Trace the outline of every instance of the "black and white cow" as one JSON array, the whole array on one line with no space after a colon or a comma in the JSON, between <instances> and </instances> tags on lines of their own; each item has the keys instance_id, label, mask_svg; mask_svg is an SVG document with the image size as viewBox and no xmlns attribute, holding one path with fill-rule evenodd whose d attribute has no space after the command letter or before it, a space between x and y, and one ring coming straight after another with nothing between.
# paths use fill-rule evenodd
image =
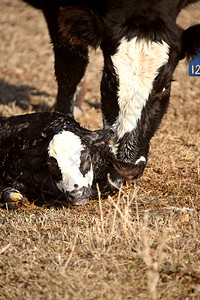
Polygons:
<instances>
[{"instance_id":1,"label":"black and white cow","mask_svg":"<svg viewBox=\"0 0 200 300\"><path fill-rule=\"evenodd\" d=\"M53 113L44 112L10 117L11 118L0 118L0 184L1 190L10 186L25 194L28 198L35 199L43 197L48 200L49 197L54 199L63 195L64 199L74 205L82 204L87 202L89 197L97 194L96 186L97 182L102 193L115 190L121 186L121 177L114 168L109 157L109 149L108 144L113 135L112 131L90 131L82 127L70 116L55 112ZM110 180L107 178L110 173Z\"/></svg>"},{"instance_id":2,"label":"black and white cow","mask_svg":"<svg viewBox=\"0 0 200 300\"><path fill-rule=\"evenodd\" d=\"M41 8L46 19L53 45L55 57L55 72L58 84L57 103L55 109L62 112L73 113L73 100L77 85L83 76L88 62L88 46L95 48L100 46L104 56L104 67L101 85L102 109L104 124L104 128L111 128L115 133L115 138L110 145L114 165L120 174L126 179L132 179L141 176L146 165L150 140L158 127L167 109L169 102L171 83L174 71L179 61L184 58L188 59L196 55L200 46L200 25L196 25L184 30L175 23L180 10L199 0L100 0L57 0L53 1L43 0L26 0L37 8Z\"/></svg>"}]
</instances>

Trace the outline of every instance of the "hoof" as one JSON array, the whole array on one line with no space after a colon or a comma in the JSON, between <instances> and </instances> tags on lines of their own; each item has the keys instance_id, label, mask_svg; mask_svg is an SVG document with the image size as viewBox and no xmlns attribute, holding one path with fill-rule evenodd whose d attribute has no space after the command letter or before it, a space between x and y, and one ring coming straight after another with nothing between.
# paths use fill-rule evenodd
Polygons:
<instances>
[{"instance_id":1,"label":"hoof","mask_svg":"<svg viewBox=\"0 0 200 300\"><path fill-rule=\"evenodd\" d=\"M16 209L22 206L24 203L26 199L27 198L24 198L22 194L17 190L13 188L5 188L1 194L1 200L5 205L7 209Z\"/></svg>"}]
</instances>

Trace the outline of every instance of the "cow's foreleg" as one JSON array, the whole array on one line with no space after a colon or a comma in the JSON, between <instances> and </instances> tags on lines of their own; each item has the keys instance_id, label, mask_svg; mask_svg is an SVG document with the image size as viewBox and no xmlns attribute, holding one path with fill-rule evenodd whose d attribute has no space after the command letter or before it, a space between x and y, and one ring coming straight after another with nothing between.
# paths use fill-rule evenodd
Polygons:
<instances>
[{"instance_id":1,"label":"cow's foreleg","mask_svg":"<svg viewBox=\"0 0 200 300\"><path fill-rule=\"evenodd\" d=\"M58 86L57 102L55 106L55 110L64 113L69 113L73 114L74 102L75 94L78 83L80 82L85 72L86 67L88 63L88 53L87 49L77 49L69 44L67 47L63 45L59 47L54 47L55 59L55 72L57 80Z\"/></svg>"},{"instance_id":2,"label":"cow's foreleg","mask_svg":"<svg viewBox=\"0 0 200 300\"><path fill-rule=\"evenodd\" d=\"M54 1L53 3L49 1L48 6L44 1L42 8L44 15L46 19L53 46L55 61L55 73L58 85L57 102L55 106L55 110L59 112L65 113L69 113L73 114L74 102L76 88L83 76L88 63L88 52L87 45L84 46L80 44L79 40L70 40L69 35L70 35L70 31L64 34L60 33L60 27L58 17L60 12L59 7Z\"/></svg>"}]
</instances>

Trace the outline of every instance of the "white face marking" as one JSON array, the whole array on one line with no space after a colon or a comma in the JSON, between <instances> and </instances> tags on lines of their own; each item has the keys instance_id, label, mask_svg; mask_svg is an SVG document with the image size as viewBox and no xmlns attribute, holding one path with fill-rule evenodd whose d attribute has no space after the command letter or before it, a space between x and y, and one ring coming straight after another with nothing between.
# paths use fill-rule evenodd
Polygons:
<instances>
[{"instance_id":1,"label":"white face marking","mask_svg":"<svg viewBox=\"0 0 200 300\"><path fill-rule=\"evenodd\" d=\"M140 119L142 110L148 99L152 89L154 80L158 74L158 71L160 67L167 63L169 56L168 54L169 50L169 45L163 41L162 43L148 42L145 40L138 40L136 37L129 41L122 39L117 53L111 57L111 58L119 79L118 101L119 107L119 116L111 128L116 132L117 140L123 137L126 132L130 132L136 128L138 119Z\"/></svg>"},{"instance_id":2,"label":"white face marking","mask_svg":"<svg viewBox=\"0 0 200 300\"><path fill-rule=\"evenodd\" d=\"M90 170L84 177L80 170L80 163L81 151L85 149L81 142L81 139L73 133L69 131L62 131L54 136L49 145L48 150L48 154L56 159L62 175L62 181L58 182L57 186L61 191L63 190L64 192L68 191L70 192L75 189L74 184L78 184L79 188L83 187L83 186L87 187L92 185L93 177L93 171L91 166Z\"/></svg>"},{"instance_id":3,"label":"white face marking","mask_svg":"<svg viewBox=\"0 0 200 300\"><path fill-rule=\"evenodd\" d=\"M135 162L135 166L136 165L140 162L142 161L142 162L146 163L146 158L143 156L142 156Z\"/></svg>"}]
</instances>

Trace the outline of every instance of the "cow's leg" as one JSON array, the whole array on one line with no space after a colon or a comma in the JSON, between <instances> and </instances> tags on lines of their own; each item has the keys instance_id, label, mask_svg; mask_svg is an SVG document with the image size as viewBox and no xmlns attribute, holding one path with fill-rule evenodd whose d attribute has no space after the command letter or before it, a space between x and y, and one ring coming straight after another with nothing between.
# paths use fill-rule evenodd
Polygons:
<instances>
[{"instance_id":1,"label":"cow's leg","mask_svg":"<svg viewBox=\"0 0 200 300\"><path fill-rule=\"evenodd\" d=\"M47 7L43 7L43 12L46 19L49 31L53 45L54 54L55 58L55 73L58 85L57 102L55 106L55 110L60 112L73 114L74 102L74 97L78 83L80 82L85 72L88 62L88 49L76 43L70 44L66 36L61 36L57 17L59 13L59 7L56 6L56 4L49 3Z\"/></svg>"},{"instance_id":2,"label":"cow's leg","mask_svg":"<svg viewBox=\"0 0 200 300\"><path fill-rule=\"evenodd\" d=\"M57 102L55 106L55 110L60 112L73 114L74 103L74 99L76 90L78 84L82 78L85 72L86 67L88 63L88 55L87 50L81 49L81 53L79 50L73 48L69 45L70 46L66 46L54 47L55 61L55 72L57 80L58 86Z\"/></svg>"}]
</instances>

